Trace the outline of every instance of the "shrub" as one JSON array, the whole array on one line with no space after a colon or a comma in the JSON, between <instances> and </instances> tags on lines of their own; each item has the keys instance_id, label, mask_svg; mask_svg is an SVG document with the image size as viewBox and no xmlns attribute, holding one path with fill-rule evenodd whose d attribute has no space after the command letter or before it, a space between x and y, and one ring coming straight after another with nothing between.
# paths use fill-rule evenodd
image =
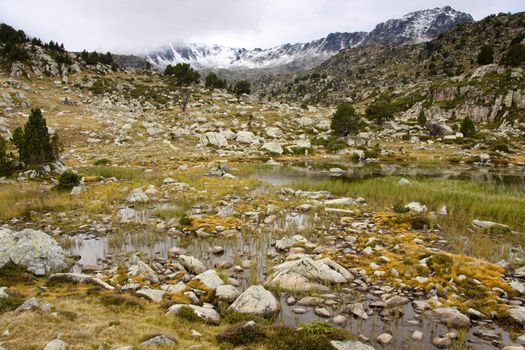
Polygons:
<instances>
[{"instance_id":1,"label":"shrub","mask_svg":"<svg viewBox=\"0 0 525 350\"><path fill-rule=\"evenodd\" d=\"M355 111L352 105L348 102L341 102L337 107L336 111L333 116L330 127L335 135L340 136L345 136L352 133L353 135L359 131L361 124L360 118Z\"/></svg>"},{"instance_id":2,"label":"shrub","mask_svg":"<svg viewBox=\"0 0 525 350\"><path fill-rule=\"evenodd\" d=\"M491 146L494 151L506 152L504 153L510 153L510 149L508 144L502 141L498 142L497 142Z\"/></svg>"},{"instance_id":3,"label":"shrub","mask_svg":"<svg viewBox=\"0 0 525 350\"><path fill-rule=\"evenodd\" d=\"M460 128L460 132L466 137L472 137L476 133L476 129L473 120L469 117L467 116L462 120Z\"/></svg>"},{"instance_id":4,"label":"shrub","mask_svg":"<svg viewBox=\"0 0 525 350\"><path fill-rule=\"evenodd\" d=\"M0 136L0 176L5 176L10 175L11 171L11 161L7 153L7 148L5 140Z\"/></svg>"},{"instance_id":5,"label":"shrub","mask_svg":"<svg viewBox=\"0 0 525 350\"><path fill-rule=\"evenodd\" d=\"M198 316L197 315L192 308L188 307L181 307L179 311L178 311L176 315L180 318L189 322L199 322L203 320Z\"/></svg>"},{"instance_id":6,"label":"shrub","mask_svg":"<svg viewBox=\"0 0 525 350\"><path fill-rule=\"evenodd\" d=\"M382 95L377 98L367 107L366 112L366 117L369 119L375 121L379 125L388 120L392 120L394 113L394 109L392 105L390 97Z\"/></svg>"},{"instance_id":7,"label":"shrub","mask_svg":"<svg viewBox=\"0 0 525 350\"><path fill-rule=\"evenodd\" d=\"M102 158L97 160L94 162L94 165L99 166L107 165L111 164L111 160L110 160L106 158Z\"/></svg>"},{"instance_id":8,"label":"shrub","mask_svg":"<svg viewBox=\"0 0 525 350\"><path fill-rule=\"evenodd\" d=\"M179 220L179 225L182 226L191 226L193 221L191 218L186 215L183 215Z\"/></svg>"},{"instance_id":9,"label":"shrub","mask_svg":"<svg viewBox=\"0 0 525 350\"><path fill-rule=\"evenodd\" d=\"M249 344L257 342L265 338L266 334L263 328L259 325L254 322L241 322L224 330L216 336L217 341L231 344L237 346Z\"/></svg>"},{"instance_id":10,"label":"shrub","mask_svg":"<svg viewBox=\"0 0 525 350\"><path fill-rule=\"evenodd\" d=\"M48 163L57 160L59 156L59 139L57 135L50 137L45 118L43 116L39 108L32 109L28 120L23 129L17 127L13 132L12 142L18 147L18 149L20 160L26 163L26 165L35 165Z\"/></svg>"},{"instance_id":11,"label":"shrub","mask_svg":"<svg viewBox=\"0 0 525 350\"><path fill-rule=\"evenodd\" d=\"M494 55L493 49L491 46L485 45L487 46L483 46L477 57L477 63L480 65L485 65L493 63L493 53Z\"/></svg>"},{"instance_id":12,"label":"shrub","mask_svg":"<svg viewBox=\"0 0 525 350\"><path fill-rule=\"evenodd\" d=\"M70 190L74 187L79 185L82 177L78 174L75 172L71 170L67 170L61 174L59 178L59 182L57 186L54 188L57 190Z\"/></svg>"},{"instance_id":13,"label":"shrub","mask_svg":"<svg viewBox=\"0 0 525 350\"><path fill-rule=\"evenodd\" d=\"M127 296L121 295L104 295L99 298L101 304L107 307L117 309L123 309L121 308L130 309L138 309L142 310L143 308L142 304L137 300L133 298Z\"/></svg>"},{"instance_id":14,"label":"shrub","mask_svg":"<svg viewBox=\"0 0 525 350\"><path fill-rule=\"evenodd\" d=\"M242 81L238 81L235 86L234 89L235 94L239 96L243 94L250 94L251 92L251 85L249 81L245 80L240 80Z\"/></svg>"},{"instance_id":15,"label":"shrub","mask_svg":"<svg viewBox=\"0 0 525 350\"><path fill-rule=\"evenodd\" d=\"M417 121L420 126L423 126L427 124L427 118L426 118L424 110L421 110L418 116Z\"/></svg>"},{"instance_id":16,"label":"shrub","mask_svg":"<svg viewBox=\"0 0 525 350\"><path fill-rule=\"evenodd\" d=\"M396 202L393 206L393 210L397 213L405 213L409 212L410 209L405 206L402 202Z\"/></svg>"},{"instance_id":17,"label":"shrub","mask_svg":"<svg viewBox=\"0 0 525 350\"><path fill-rule=\"evenodd\" d=\"M411 216L410 217L410 221L409 219L412 228L418 230L427 229L431 227L431 222L427 215L421 214L415 214Z\"/></svg>"},{"instance_id":18,"label":"shrub","mask_svg":"<svg viewBox=\"0 0 525 350\"><path fill-rule=\"evenodd\" d=\"M516 67L521 65L525 60L525 45L521 44L517 43L519 44L514 44L507 50L506 54L502 57L502 62L504 65Z\"/></svg>"},{"instance_id":19,"label":"shrub","mask_svg":"<svg viewBox=\"0 0 525 350\"><path fill-rule=\"evenodd\" d=\"M226 80L221 79L214 73L210 73L206 76L205 83L205 87L211 89L222 89L226 88L227 85Z\"/></svg>"},{"instance_id":20,"label":"shrub","mask_svg":"<svg viewBox=\"0 0 525 350\"><path fill-rule=\"evenodd\" d=\"M0 299L0 314L7 312L16 310L16 309L24 303L24 299L20 297L16 296L9 296L1 298Z\"/></svg>"},{"instance_id":21,"label":"shrub","mask_svg":"<svg viewBox=\"0 0 525 350\"><path fill-rule=\"evenodd\" d=\"M200 74L195 70L187 63L180 63L174 66L169 65L165 68L164 75L171 76L173 77L175 81L178 86L188 86L199 82Z\"/></svg>"},{"instance_id":22,"label":"shrub","mask_svg":"<svg viewBox=\"0 0 525 350\"><path fill-rule=\"evenodd\" d=\"M286 327L274 327L268 337L269 339L268 344L270 349L275 350L280 350L284 349L291 350L333 350L333 347L330 343L331 340L344 340L346 337L345 333L341 330L323 322L314 322L310 324L302 326L300 329L296 330Z\"/></svg>"}]
</instances>

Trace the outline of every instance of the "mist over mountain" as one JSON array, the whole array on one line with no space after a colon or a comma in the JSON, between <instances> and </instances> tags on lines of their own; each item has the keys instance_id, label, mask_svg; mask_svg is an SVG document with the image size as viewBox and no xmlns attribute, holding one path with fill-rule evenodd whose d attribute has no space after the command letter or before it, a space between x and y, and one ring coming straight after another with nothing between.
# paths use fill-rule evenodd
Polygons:
<instances>
[{"instance_id":1,"label":"mist over mountain","mask_svg":"<svg viewBox=\"0 0 525 350\"><path fill-rule=\"evenodd\" d=\"M303 69L311 68L327 59L343 49L359 46L378 44L401 45L424 42L435 38L443 32L463 23L473 21L472 15L455 10L449 6L441 8L428 9L409 13L399 19L392 19L379 24L370 32L331 33L323 38L304 43L286 44L266 49L257 49L234 48L220 45L192 43L171 43L147 54L145 58L156 67L162 68L169 64L188 63L198 69L260 69L277 68L287 66L287 71L297 71Z\"/></svg>"}]
</instances>

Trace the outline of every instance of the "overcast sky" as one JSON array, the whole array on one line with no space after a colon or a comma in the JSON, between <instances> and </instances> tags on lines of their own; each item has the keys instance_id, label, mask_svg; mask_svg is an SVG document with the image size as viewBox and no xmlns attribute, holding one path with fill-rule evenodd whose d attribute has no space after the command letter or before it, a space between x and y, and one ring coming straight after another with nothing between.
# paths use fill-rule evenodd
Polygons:
<instances>
[{"instance_id":1,"label":"overcast sky","mask_svg":"<svg viewBox=\"0 0 525 350\"><path fill-rule=\"evenodd\" d=\"M167 43L179 41L213 43L237 47L253 48L257 47L266 48L289 42L302 42L320 38L331 32L340 31L371 31L377 23L393 18L398 18L409 12L448 5L458 10L470 13L477 21L492 13L525 11L525 0L451 0L447 1L429 0L0 0L0 21L5 22L45 41L53 40L63 43L68 50L75 51L84 49L115 52L140 53Z\"/></svg>"}]
</instances>

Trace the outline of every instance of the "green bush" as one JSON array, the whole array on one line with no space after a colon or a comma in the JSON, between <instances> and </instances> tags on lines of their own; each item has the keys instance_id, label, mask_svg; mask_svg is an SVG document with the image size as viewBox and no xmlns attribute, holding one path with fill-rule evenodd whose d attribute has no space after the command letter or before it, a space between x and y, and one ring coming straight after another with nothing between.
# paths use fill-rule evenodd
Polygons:
<instances>
[{"instance_id":1,"label":"green bush","mask_svg":"<svg viewBox=\"0 0 525 350\"><path fill-rule=\"evenodd\" d=\"M240 80L242 81L238 81L235 86L234 89L235 94L239 96L243 94L250 94L251 92L251 85L249 81L245 80Z\"/></svg>"},{"instance_id":2,"label":"green bush","mask_svg":"<svg viewBox=\"0 0 525 350\"><path fill-rule=\"evenodd\" d=\"M354 134L358 132L361 126L361 121L355 110L352 105L348 102L341 102L337 107L336 111L333 116L330 127L335 136L345 136L349 134Z\"/></svg>"},{"instance_id":3,"label":"green bush","mask_svg":"<svg viewBox=\"0 0 525 350\"><path fill-rule=\"evenodd\" d=\"M0 176L7 176L11 174L12 169L11 164L11 160L7 152L7 146L5 141L0 135Z\"/></svg>"},{"instance_id":4,"label":"green bush","mask_svg":"<svg viewBox=\"0 0 525 350\"><path fill-rule=\"evenodd\" d=\"M225 89L227 85L227 84L226 80L221 79L214 73L210 73L206 76L205 83L205 87L209 89L216 89L214 88L221 89Z\"/></svg>"},{"instance_id":5,"label":"green bush","mask_svg":"<svg viewBox=\"0 0 525 350\"><path fill-rule=\"evenodd\" d=\"M15 310L24 303L24 299L17 296L9 296L1 298L0 299L0 314L2 314L6 312L13 311Z\"/></svg>"},{"instance_id":6,"label":"green bush","mask_svg":"<svg viewBox=\"0 0 525 350\"><path fill-rule=\"evenodd\" d=\"M80 175L75 172L71 170L67 170L61 174L59 178L59 182L57 186L54 188L57 190L70 190L74 187L79 185L82 178Z\"/></svg>"},{"instance_id":7,"label":"green bush","mask_svg":"<svg viewBox=\"0 0 525 350\"><path fill-rule=\"evenodd\" d=\"M286 327L274 327L268 335L268 345L271 350L280 350L284 349L289 350L333 350L333 347L330 343L331 340L343 340L347 338L346 334L341 330L328 324L321 322L314 322L308 325L303 325L300 329L296 330Z\"/></svg>"},{"instance_id":8,"label":"green bush","mask_svg":"<svg viewBox=\"0 0 525 350\"><path fill-rule=\"evenodd\" d=\"M176 316L180 318L189 322L201 322L202 320L195 312L192 308L188 307L181 307L179 311L177 312Z\"/></svg>"},{"instance_id":9,"label":"green bush","mask_svg":"<svg viewBox=\"0 0 525 350\"><path fill-rule=\"evenodd\" d=\"M419 114L417 119L418 125L423 126L425 126L427 123L427 118L426 118L424 110L421 110Z\"/></svg>"},{"instance_id":10,"label":"green bush","mask_svg":"<svg viewBox=\"0 0 525 350\"><path fill-rule=\"evenodd\" d=\"M169 65L165 68L164 75L168 76L172 76L174 78L175 82L178 86L188 86L199 82L200 78L200 74L195 70L187 63L180 63L174 66Z\"/></svg>"},{"instance_id":11,"label":"green bush","mask_svg":"<svg viewBox=\"0 0 525 350\"><path fill-rule=\"evenodd\" d=\"M402 202L396 202L393 206L393 210L397 213L405 213L409 212L410 209L405 206Z\"/></svg>"},{"instance_id":12,"label":"green bush","mask_svg":"<svg viewBox=\"0 0 525 350\"><path fill-rule=\"evenodd\" d=\"M379 125L384 122L392 119L394 115L394 109L392 105L390 97L385 95L382 95L377 98L367 107L366 112L366 117L371 120L375 121Z\"/></svg>"},{"instance_id":13,"label":"green bush","mask_svg":"<svg viewBox=\"0 0 525 350\"><path fill-rule=\"evenodd\" d=\"M28 120L23 129L19 128L14 129L12 138L12 142L17 146L20 159L27 165L37 165L52 162L57 160L59 156L60 146L58 135L54 135L50 137L46 122L39 108L32 109Z\"/></svg>"},{"instance_id":14,"label":"green bush","mask_svg":"<svg viewBox=\"0 0 525 350\"><path fill-rule=\"evenodd\" d=\"M183 215L179 220L179 225L182 226L191 226L193 221L191 218L186 215Z\"/></svg>"},{"instance_id":15,"label":"green bush","mask_svg":"<svg viewBox=\"0 0 525 350\"><path fill-rule=\"evenodd\" d=\"M410 221L409 219L412 228L418 230L427 229L431 228L431 222L428 216L424 214L415 214L410 216Z\"/></svg>"},{"instance_id":16,"label":"green bush","mask_svg":"<svg viewBox=\"0 0 525 350\"><path fill-rule=\"evenodd\" d=\"M492 47L487 45L486 45L484 46L483 46L477 57L477 63L480 65L485 65L493 63L493 57L494 51Z\"/></svg>"},{"instance_id":17,"label":"green bush","mask_svg":"<svg viewBox=\"0 0 525 350\"><path fill-rule=\"evenodd\" d=\"M266 333L263 328L259 324L254 323L241 322L237 324L226 329L220 333L216 337L217 341L221 343L227 343L231 344L235 346L245 345L253 343L260 341L266 337Z\"/></svg>"},{"instance_id":18,"label":"green bush","mask_svg":"<svg viewBox=\"0 0 525 350\"><path fill-rule=\"evenodd\" d=\"M471 118L467 116L462 120L460 128L460 132L466 137L473 137L476 132L475 124Z\"/></svg>"},{"instance_id":19,"label":"green bush","mask_svg":"<svg viewBox=\"0 0 525 350\"><path fill-rule=\"evenodd\" d=\"M111 160L110 160L106 158L103 158L96 160L94 163L95 166L100 166L107 165L111 164Z\"/></svg>"},{"instance_id":20,"label":"green bush","mask_svg":"<svg viewBox=\"0 0 525 350\"><path fill-rule=\"evenodd\" d=\"M524 61L525 63L525 45L521 44L517 43L519 44L514 44L509 48L505 54L502 59L502 63L505 65L515 67L520 66Z\"/></svg>"}]
</instances>

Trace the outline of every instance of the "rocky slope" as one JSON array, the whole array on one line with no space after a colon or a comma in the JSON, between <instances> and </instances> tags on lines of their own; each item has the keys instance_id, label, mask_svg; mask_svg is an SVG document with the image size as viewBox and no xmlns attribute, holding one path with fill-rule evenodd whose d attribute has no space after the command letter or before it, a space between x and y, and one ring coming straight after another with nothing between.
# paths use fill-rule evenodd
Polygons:
<instances>
[{"instance_id":1,"label":"rocky slope","mask_svg":"<svg viewBox=\"0 0 525 350\"><path fill-rule=\"evenodd\" d=\"M491 16L478 22L464 24L444 33L434 40L417 45L396 46L374 45L344 50L311 71L294 75L265 76L255 83L255 88L265 97L314 103L333 104L346 99L364 107L380 94L390 95L398 105L398 112L403 112L419 101L428 112L428 117L442 113L449 117L471 115L477 121L493 122L509 115L516 120L524 106L523 66L507 67L499 64L514 39L521 35L525 19L524 12L512 15ZM484 44L494 49L494 65L479 66L477 56Z\"/></svg>"},{"instance_id":2,"label":"rocky slope","mask_svg":"<svg viewBox=\"0 0 525 350\"><path fill-rule=\"evenodd\" d=\"M332 33L326 37L306 43L286 44L268 49L258 49L249 50L242 48L234 48L216 45L173 43L147 54L146 58L154 65L162 68L168 64L188 63L199 69L253 69L272 68L276 69L285 67L289 71L297 71L311 67L325 60L343 49L352 47L376 44L383 44L400 45L421 42L433 39L443 32L462 23L473 21L470 15L455 10L447 7L418 11L406 15L401 19L393 19L377 25L372 32Z\"/></svg>"}]
</instances>

